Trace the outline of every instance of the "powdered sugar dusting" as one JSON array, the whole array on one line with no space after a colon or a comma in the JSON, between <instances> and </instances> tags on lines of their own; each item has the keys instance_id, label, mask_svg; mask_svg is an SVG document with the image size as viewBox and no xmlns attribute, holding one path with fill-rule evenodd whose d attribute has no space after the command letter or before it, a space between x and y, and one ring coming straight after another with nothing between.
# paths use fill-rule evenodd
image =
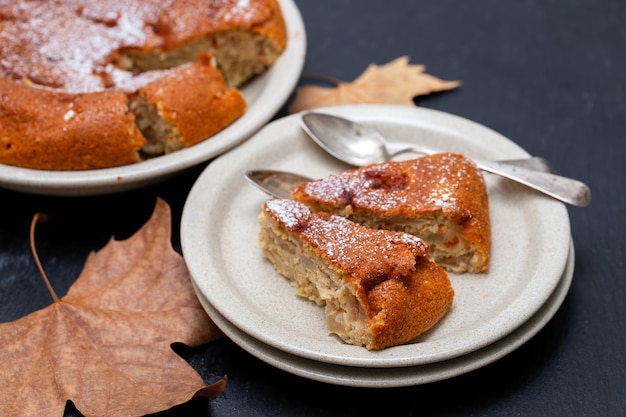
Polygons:
<instances>
[{"instance_id":1,"label":"powdered sugar dusting","mask_svg":"<svg viewBox=\"0 0 626 417\"><path fill-rule=\"evenodd\" d=\"M272 213L279 221L291 229L295 229L301 222L305 222L308 218L310 214L309 210L306 206L299 204L293 204L293 202L289 200L277 199L270 199L265 204L265 209Z\"/></svg>"},{"instance_id":2,"label":"powdered sugar dusting","mask_svg":"<svg viewBox=\"0 0 626 417\"><path fill-rule=\"evenodd\" d=\"M330 215L325 213L312 213L305 205L292 200L274 199L266 203L265 208L281 223L291 231L299 234L313 247L322 252L329 261L345 270L368 270L372 275L396 273L405 274L413 267L416 257L425 256L428 250L428 245L421 239L405 233L382 230L373 230L359 225L339 216Z\"/></svg>"},{"instance_id":3,"label":"powdered sugar dusting","mask_svg":"<svg viewBox=\"0 0 626 417\"><path fill-rule=\"evenodd\" d=\"M75 115L76 114L74 110L70 109L64 114L63 118L66 122L72 119Z\"/></svg>"},{"instance_id":4,"label":"powdered sugar dusting","mask_svg":"<svg viewBox=\"0 0 626 417\"><path fill-rule=\"evenodd\" d=\"M244 22L249 21L263 11L260 7L259 3L252 0L223 0L215 2L222 7L216 7L218 19L231 24L240 24ZM227 7L223 7L223 6L227 5Z\"/></svg>"},{"instance_id":5,"label":"powdered sugar dusting","mask_svg":"<svg viewBox=\"0 0 626 417\"><path fill-rule=\"evenodd\" d=\"M116 80L128 80L129 76L119 75L120 70L112 65L119 50L126 48L146 49L159 48L165 49L193 38L208 35L217 29L242 27L250 23L261 22L270 17L269 9L257 0L143 0L139 2L131 0L20 0L0 2L0 43L2 50L0 56L0 75L31 82L45 87L62 89L68 92L92 92L114 87Z\"/></svg>"},{"instance_id":6,"label":"powdered sugar dusting","mask_svg":"<svg viewBox=\"0 0 626 417\"><path fill-rule=\"evenodd\" d=\"M387 216L395 216L412 217L424 212L441 211L449 215L459 214L467 210L465 204L471 195L481 195L486 193L485 183L478 168L468 159L456 154L444 153L406 161L383 163L349 171L306 184L299 189L296 198L304 202L311 201L336 207L349 205L355 210L368 210Z\"/></svg>"}]
</instances>

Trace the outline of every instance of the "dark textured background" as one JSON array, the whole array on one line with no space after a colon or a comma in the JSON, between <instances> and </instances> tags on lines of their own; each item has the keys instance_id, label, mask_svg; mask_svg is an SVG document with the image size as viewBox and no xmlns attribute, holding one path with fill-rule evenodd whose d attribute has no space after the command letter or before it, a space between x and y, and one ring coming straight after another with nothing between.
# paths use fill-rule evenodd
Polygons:
<instances>
[{"instance_id":1,"label":"dark textured background","mask_svg":"<svg viewBox=\"0 0 626 417\"><path fill-rule=\"evenodd\" d=\"M595 198L588 208L569 208L577 261L572 287L561 309L540 333L512 354L482 369L448 380L421 386L392 389L356 389L323 384L296 377L266 365L227 340L193 349L181 347L179 351L208 382L225 373L230 377L225 393L215 401L196 400L161 415L168 416L394 416L438 415L443 416L625 416L626 404L626 265L626 199L623 186L626 179L626 4L623 0L517 1L479 0L470 2L446 0L431 1L297 0L307 29L308 47L304 71L351 81L371 62L382 64L404 54L415 64L426 64L430 73L445 79L461 79L464 83L460 89L419 99L418 105L453 113L483 124L516 141L530 153L547 157L561 174L588 182ZM63 295L80 272L88 252L102 247L112 235L120 239L130 236L148 219L158 195L171 205L174 215L174 246L179 249L177 224L187 192L203 167L198 167L172 180L148 188L112 196L85 198L60 198L33 196L0 189L0 321L11 321L51 303L35 267L28 243L28 228L34 211L48 212L54 221L38 228L38 252L57 292ZM70 403L66 415L78 415Z\"/></svg>"}]
</instances>

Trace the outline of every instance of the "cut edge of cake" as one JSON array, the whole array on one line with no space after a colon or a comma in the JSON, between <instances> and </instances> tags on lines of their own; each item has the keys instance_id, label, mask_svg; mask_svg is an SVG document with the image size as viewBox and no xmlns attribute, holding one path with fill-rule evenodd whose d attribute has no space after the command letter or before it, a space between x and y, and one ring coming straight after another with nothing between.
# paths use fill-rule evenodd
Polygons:
<instances>
[{"instance_id":1,"label":"cut edge of cake","mask_svg":"<svg viewBox=\"0 0 626 417\"><path fill-rule=\"evenodd\" d=\"M292 189L292 198L307 205L314 211L323 211L343 216L367 227L406 232L424 239L430 246L430 257L448 271L456 273L478 273L487 271L489 266L491 242L491 232L488 195L485 182L481 172L472 161L459 154L442 153L409 160L387 162L350 170L297 186Z\"/></svg>"},{"instance_id":2,"label":"cut edge of cake","mask_svg":"<svg viewBox=\"0 0 626 417\"><path fill-rule=\"evenodd\" d=\"M313 213L305 205L292 200L272 199L266 202L259 217L260 226L259 243L265 256L279 273L290 280L298 295L325 306L326 319L329 332L337 335L347 343L366 347L370 350L378 350L406 343L433 327L452 307L454 293L446 271L426 257L428 245L420 239L405 233L369 229L341 217L322 213Z\"/></svg>"}]
</instances>

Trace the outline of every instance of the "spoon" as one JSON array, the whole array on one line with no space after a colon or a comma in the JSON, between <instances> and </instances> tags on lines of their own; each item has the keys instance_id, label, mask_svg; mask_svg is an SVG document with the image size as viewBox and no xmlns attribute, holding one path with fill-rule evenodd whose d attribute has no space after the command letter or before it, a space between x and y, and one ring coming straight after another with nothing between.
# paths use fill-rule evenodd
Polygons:
<instances>
[{"instance_id":1,"label":"spoon","mask_svg":"<svg viewBox=\"0 0 626 417\"><path fill-rule=\"evenodd\" d=\"M271 196L278 198L291 198L291 188L296 185L303 183L313 181L312 179L301 175L285 171L271 170L247 170L244 175L247 180L262 191Z\"/></svg>"},{"instance_id":2,"label":"spoon","mask_svg":"<svg viewBox=\"0 0 626 417\"><path fill-rule=\"evenodd\" d=\"M351 165L362 166L388 161L399 154L411 152L426 155L439 152L424 146L412 143L394 142L388 142L381 134L373 128L341 117L320 113L309 112L302 116L302 127L317 144L336 158ZM554 173L554 168L542 157L529 157L528 158L509 160L498 162L536 170Z\"/></svg>"},{"instance_id":3,"label":"spoon","mask_svg":"<svg viewBox=\"0 0 626 417\"><path fill-rule=\"evenodd\" d=\"M426 154L436 153L436 151L411 144L388 143L380 133L371 127L353 122L343 118L322 113L309 112L302 116L302 122L303 128L314 141L335 158L354 166L363 166L391 160L396 155L407 152ZM506 161L490 161L473 159L477 166L484 171L499 175L532 188L563 202L582 207L587 206L591 200L591 192L588 186L580 181L546 172L546 163L540 159L529 158L520 160Z\"/></svg>"}]
</instances>

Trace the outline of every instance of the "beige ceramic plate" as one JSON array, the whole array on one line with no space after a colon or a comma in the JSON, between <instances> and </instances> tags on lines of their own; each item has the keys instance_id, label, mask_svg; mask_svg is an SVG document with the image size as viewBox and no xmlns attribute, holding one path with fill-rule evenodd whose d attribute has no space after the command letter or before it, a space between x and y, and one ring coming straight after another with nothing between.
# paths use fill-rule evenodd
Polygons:
<instances>
[{"instance_id":1,"label":"beige ceramic plate","mask_svg":"<svg viewBox=\"0 0 626 417\"><path fill-rule=\"evenodd\" d=\"M542 329L556 313L566 296L572 281L574 266L574 251L572 246L566 267L559 283L553 293L535 315L507 336L483 348L457 358L429 364L396 368L362 368L343 366L314 361L295 356L265 344L246 334L226 320L206 301L202 294L198 294L200 300L205 309L226 335L246 351L269 364L293 374L317 381L339 385L361 387L384 388L424 384L454 377L483 367L505 356L525 343Z\"/></svg>"},{"instance_id":2,"label":"beige ceramic plate","mask_svg":"<svg viewBox=\"0 0 626 417\"><path fill-rule=\"evenodd\" d=\"M346 344L327 332L323 309L304 299L296 297L291 286L264 258L258 246L258 215L266 196L246 181L242 175L246 169L263 168L292 171L312 177L320 177L348 168L320 150L299 127L300 114L274 121L241 146L212 162L201 175L191 191L183 212L181 234L183 252L195 283L204 297L229 322L252 337L275 348L303 358L345 366L382 368L414 366L451 359L476 351L506 336L532 317L552 294L562 275L568 255L570 236L569 218L563 204L510 181L491 175L486 176L490 201L493 244L490 269L486 274L450 276L456 295L453 308L436 327L412 343L375 352ZM465 153L470 156L498 159L523 157L527 155L521 148L502 136L476 123L441 112L413 107L362 105L329 109L325 111L372 124L391 140L419 141L427 145Z\"/></svg>"},{"instance_id":3,"label":"beige ceramic plate","mask_svg":"<svg viewBox=\"0 0 626 417\"><path fill-rule=\"evenodd\" d=\"M209 139L192 147L167 155L136 164L113 168L84 171L50 171L27 169L0 164L0 187L31 193L51 195L96 195L129 190L157 182L218 155L232 148L248 138L271 119L285 102L293 90L299 78L305 58L306 42L305 28L299 11L292 0L279 0L288 29L288 45L283 54L268 71L244 86L242 90L248 104L246 112L234 123Z\"/></svg>"}]
</instances>

